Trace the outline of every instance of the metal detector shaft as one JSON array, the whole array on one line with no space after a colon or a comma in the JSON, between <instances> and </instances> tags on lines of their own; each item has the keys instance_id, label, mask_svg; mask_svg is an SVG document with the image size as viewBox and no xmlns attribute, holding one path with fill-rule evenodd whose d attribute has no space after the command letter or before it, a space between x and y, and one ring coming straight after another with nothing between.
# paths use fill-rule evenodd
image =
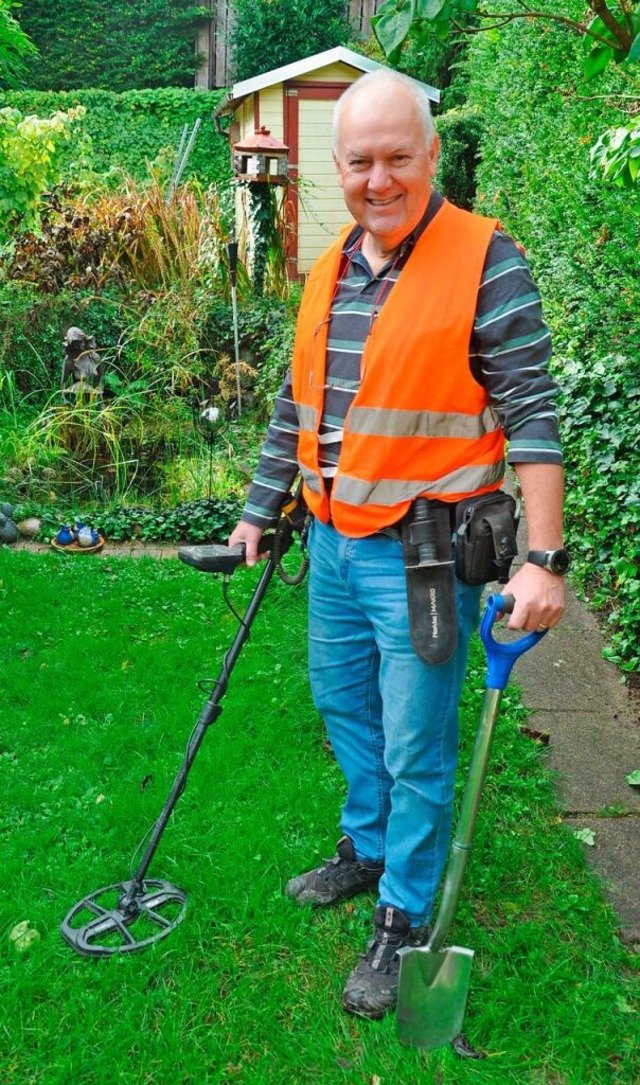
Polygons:
<instances>
[{"instance_id":1,"label":"metal detector shaft","mask_svg":"<svg viewBox=\"0 0 640 1085\"><path fill-rule=\"evenodd\" d=\"M259 580L236 635L225 656L221 670L194 729L183 764L176 776L169 795L153 829L148 843L128 891L122 901L123 908L133 901L138 893L162 835L173 810L186 785L188 775L209 726L215 721L222 711L220 703L228 687L230 675L243 647L250 635L250 629L276 568L273 561L269 560Z\"/></svg>"},{"instance_id":2,"label":"metal detector shaft","mask_svg":"<svg viewBox=\"0 0 640 1085\"><path fill-rule=\"evenodd\" d=\"M270 555L240 622L240 627L225 656L219 676L212 684L208 699L193 729L182 764L159 816L153 826L138 868L130 881L121 881L94 891L83 898L70 910L61 925L61 934L74 950L84 956L102 957L137 951L156 943L172 932L184 917L187 900L185 891L163 880L144 878L177 801L185 789L187 778L207 730L222 710L220 703L228 687L232 670L249 635L252 624L275 570L282 576L281 559L291 545L294 530L302 533L304 522L304 504L297 498L290 497L283 507L283 514L273 535L263 539L264 552L269 549ZM245 562L246 550L243 543L233 547L213 544L181 548L178 555L181 560L203 572L220 573L228 577L236 567Z\"/></svg>"}]
</instances>

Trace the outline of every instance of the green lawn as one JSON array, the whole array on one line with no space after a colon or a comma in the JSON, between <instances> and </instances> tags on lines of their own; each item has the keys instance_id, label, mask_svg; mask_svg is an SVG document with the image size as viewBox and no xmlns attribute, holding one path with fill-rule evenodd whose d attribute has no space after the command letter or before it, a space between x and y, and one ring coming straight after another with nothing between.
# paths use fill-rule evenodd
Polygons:
<instances>
[{"instance_id":1,"label":"green lawn","mask_svg":"<svg viewBox=\"0 0 640 1085\"><path fill-rule=\"evenodd\" d=\"M0 1081L5 1085L215 1085L415 1085L418 1081L438 1085L636 1085L640 1082L638 958L625 951L616 938L616 923L582 857L581 847L560 821L540 749L517 729L525 718L516 691L505 695L473 854L452 941L476 950L465 1033L486 1060L462 1060L450 1048L427 1054L402 1048L392 1018L376 1024L347 1017L339 1008L343 979L367 940L373 897L321 913L298 907L282 895L286 878L333 851L343 787L307 691L305 660L305 590L273 582L234 674L223 714L208 734L149 872L187 890L190 902L185 920L168 938L142 953L95 960L78 957L58 934L64 914L85 894L130 876L131 857L165 800L204 697L195 680L215 676L238 625L223 602L220 583L176 562L0 551L0 784L2 861L0 919ZM464 705L462 764L466 764L479 714L484 668L481 647L476 644ZM242 609L257 575L241 569L231 581L231 598ZM18 953L8 934L26 919L41 937Z\"/></svg>"}]
</instances>

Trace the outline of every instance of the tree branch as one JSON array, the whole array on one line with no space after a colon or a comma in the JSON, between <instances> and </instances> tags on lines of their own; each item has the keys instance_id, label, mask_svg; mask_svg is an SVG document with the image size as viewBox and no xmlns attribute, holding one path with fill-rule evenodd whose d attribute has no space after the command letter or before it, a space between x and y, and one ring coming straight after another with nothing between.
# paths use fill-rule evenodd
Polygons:
<instances>
[{"instance_id":1,"label":"tree branch","mask_svg":"<svg viewBox=\"0 0 640 1085\"><path fill-rule=\"evenodd\" d=\"M497 29L517 19L544 20L555 22L566 26L580 34L589 37L610 48L614 47L612 41L593 31L585 24L567 17L545 12L526 9L525 11L504 13L494 12L475 12L476 17L486 20L490 19L495 20L490 26L472 27L453 21L457 29L465 33L481 33L488 30ZM620 46L628 51L631 45L630 35L622 25L617 22L602 0L589 0L591 10L598 15L620 44ZM606 12L607 18L603 17L602 11Z\"/></svg>"},{"instance_id":2,"label":"tree branch","mask_svg":"<svg viewBox=\"0 0 640 1085\"><path fill-rule=\"evenodd\" d=\"M628 52L632 44L632 40L629 28L626 19L624 26L616 20L612 13L608 8L605 0L588 0L590 8L600 18L607 28L620 43L623 48Z\"/></svg>"}]
</instances>

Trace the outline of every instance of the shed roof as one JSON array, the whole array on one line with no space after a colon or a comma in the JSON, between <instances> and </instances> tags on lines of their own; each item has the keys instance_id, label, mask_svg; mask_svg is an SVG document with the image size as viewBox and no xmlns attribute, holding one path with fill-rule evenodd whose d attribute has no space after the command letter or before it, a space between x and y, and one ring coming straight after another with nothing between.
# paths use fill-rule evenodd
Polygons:
<instances>
[{"instance_id":1,"label":"shed roof","mask_svg":"<svg viewBox=\"0 0 640 1085\"><path fill-rule=\"evenodd\" d=\"M229 93L218 106L215 112L220 114L234 110L242 99L269 86L301 77L315 70L339 62L363 72L367 72L385 68L385 66L342 46L338 46L261 74L252 78L234 84ZM440 102L440 91L430 85L414 80L424 89L432 102Z\"/></svg>"}]
</instances>

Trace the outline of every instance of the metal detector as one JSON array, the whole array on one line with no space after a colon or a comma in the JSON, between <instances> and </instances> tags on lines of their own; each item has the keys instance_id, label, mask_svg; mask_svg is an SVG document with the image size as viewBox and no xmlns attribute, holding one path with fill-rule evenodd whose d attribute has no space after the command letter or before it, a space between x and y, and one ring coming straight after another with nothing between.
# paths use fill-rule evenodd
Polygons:
<instances>
[{"instance_id":1,"label":"metal detector","mask_svg":"<svg viewBox=\"0 0 640 1085\"><path fill-rule=\"evenodd\" d=\"M290 548L296 531L304 539L305 509L296 498L291 498L273 534L262 538L261 548L269 557L243 616L238 616L227 599L228 604L240 622L240 627L225 657L217 679L199 683L203 689L210 685L209 696L189 739L184 759L159 817L148 834L148 841L138 868L131 878L99 889L82 898L68 913L61 926L61 934L71 947L82 956L101 957L140 950L165 938L184 919L187 903L187 893L165 880L147 879L146 875L170 816L185 788L189 772L208 729L222 711L221 701L227 689L231 673L250 634L251 627L275 571L287 584L298 583L304 578L308 562L305 556L296 575L292 576L282 570L281 560ZM245 549L243 544L232 547L216 544L181 548L177 555L184 563L204 572L224 575L225 598L228 579L238 565L244 563Z\"/></svg>"}]
</instances>

